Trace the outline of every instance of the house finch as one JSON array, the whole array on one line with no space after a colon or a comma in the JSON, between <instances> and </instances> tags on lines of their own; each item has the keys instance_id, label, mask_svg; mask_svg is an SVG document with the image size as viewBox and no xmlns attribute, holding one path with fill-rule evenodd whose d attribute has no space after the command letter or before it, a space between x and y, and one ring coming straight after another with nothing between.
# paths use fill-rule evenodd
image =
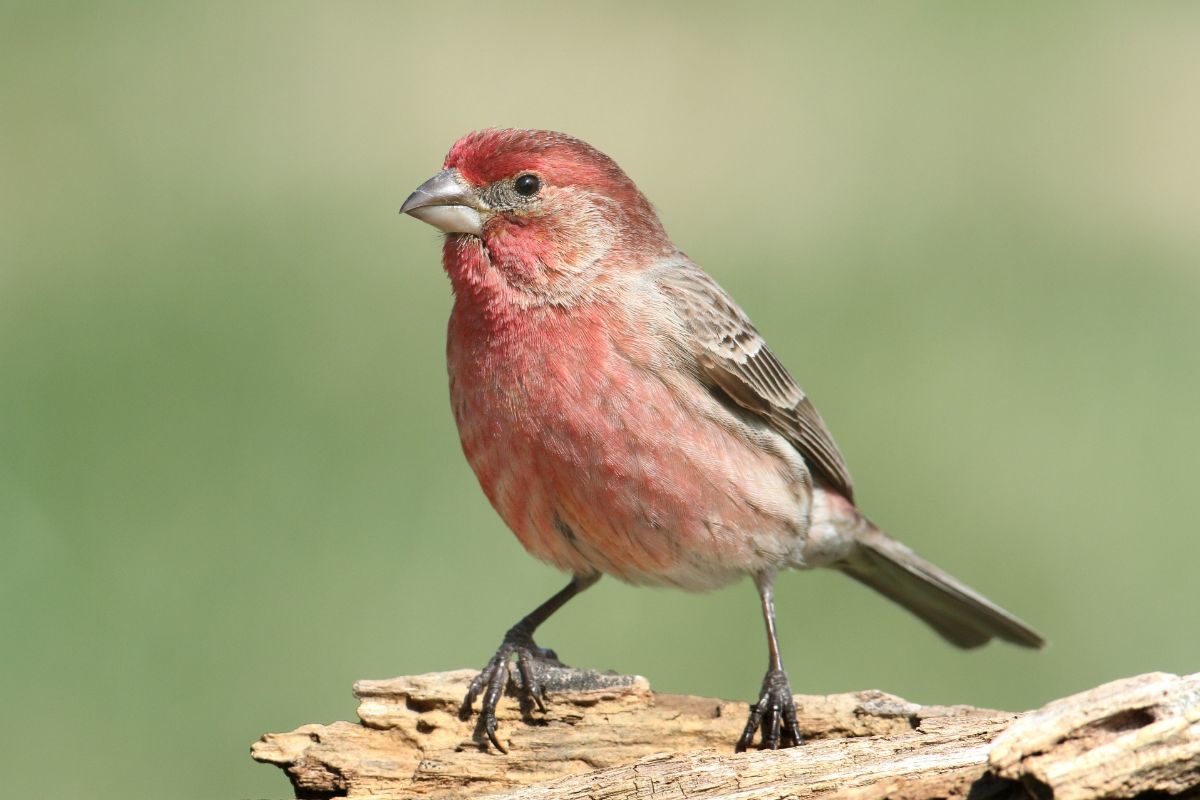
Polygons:
<instances>
[{"instance_id":1,"label":"house finch","mask_svg":"<svg viewBox=\"0 0 1200 800\"><path fill-rule=\"evenodd\" d=\"M799 744L802 738L776 638L772 586L779 569L834 567L902 605L955 645L969 649L996 637L1030 648L1044 643L1030 627L889 537L857 510L848 468L818 412L733 299L671 242L648 199L611 159L577 138L548 131L487 130L466 135L451 148L441 171L414 191L400 210L445 231L443 263L454 290L447 349L451 401L464 452L491 504L531 554L573 575L569 585L512 627L463 700L466 714L482 691L480 729L499 750L494 712L515 660L527 698L545 710L536 665L555 656L532 640L537 626L605 573L632 584L708 591L750 574L760 595L769 646L769 667L736 750L747 749L759 728L765 749Z\"/></svg>"}]
</instances>

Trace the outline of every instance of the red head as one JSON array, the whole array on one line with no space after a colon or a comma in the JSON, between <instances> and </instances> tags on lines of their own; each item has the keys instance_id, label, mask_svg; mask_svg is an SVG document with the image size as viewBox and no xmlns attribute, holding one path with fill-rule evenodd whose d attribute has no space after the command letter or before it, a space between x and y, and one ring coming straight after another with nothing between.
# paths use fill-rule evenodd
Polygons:
<instances>
[{"instance_id":1,"label":"red head","mask_svg":"<svg viewBox=\"0 0 1200 800\"><path fill-rule=\"evenodd\" d=\"M613 160L578 139L557 132L490 128L464 136L448 152L443 171L413 193L402 209L452 234L447 240L447 267L453 279L459 253L473 249L471 238L482 244L490 266L498 270L512 288L550 298L565 291L578 292L581 283L594 282L607 271L641 267L674 250L649 202Z\"/></svg>"},{"instance_id":2,"label":"red head","mask_svg":"<svg viewBox=\"0 0 1200 800\"><path fill-rule=\"evenodd\" d=\"M546 184L554 186L579 186L634 203L642 199L635 185L611 159L584 142L564 134L548 131L505 129L488 129L468 134L455 143L445 159L444 168L457 169L468 182L481 188L524 172L540 175Z\"/></svg>"}]
</instances>

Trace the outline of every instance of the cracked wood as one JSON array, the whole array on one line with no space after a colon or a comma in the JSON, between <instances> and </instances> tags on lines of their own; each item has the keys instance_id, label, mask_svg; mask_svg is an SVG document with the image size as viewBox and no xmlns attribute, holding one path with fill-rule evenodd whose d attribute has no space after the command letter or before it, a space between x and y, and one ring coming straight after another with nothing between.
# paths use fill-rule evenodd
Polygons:
<instances>
[{"instance_id":1,"label":"cracked wood","mask_svg":"<svg viewBox=\"0 0 1200 800\"><path fill-rule=\"evenodd\" d=\"M1105 797L1184 796L1200 790L1200 674L1186 677L1153 673L1110 683L1023 714L964 707L921 706L875 691L825 696L796 696L798 715L809 740L801 749L735 755L731 752L745 716L745 704L707 698L653 693L644 678L555 669L546 673L548 712L541 714L507 699L499 709L501 734L511 753L505 756L483 749L473 723L459 719L459 703L473 672L467 670L356 683L360 723L309 724L287 733L267 734L251 748L254 759L283 768L299 798L423 797L437 800L487 795L510 800L625 800L629 798L851 798L861 800L940 797L979 800L1032 797L1077 800Z\"/></svg>"}]
</instances>

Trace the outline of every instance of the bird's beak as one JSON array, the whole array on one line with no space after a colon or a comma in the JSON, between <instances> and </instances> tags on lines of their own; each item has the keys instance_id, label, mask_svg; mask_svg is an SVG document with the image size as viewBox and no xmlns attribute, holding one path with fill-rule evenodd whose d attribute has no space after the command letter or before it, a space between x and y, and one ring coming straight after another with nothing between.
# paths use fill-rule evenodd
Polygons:
<instances>
[{"instance_id":1,"label":"bird's beak","mask_svg":"<svg viewBox=\"0 0 1200 800\"><path fill-rule=\"evenodd\" d=\"M400 214L408 214L445 232L480 235L483 221L479 212L487 208L455 169L447 169L440 172L421 185L409 196L400 209Z\"/></svg>"}]
</instances>

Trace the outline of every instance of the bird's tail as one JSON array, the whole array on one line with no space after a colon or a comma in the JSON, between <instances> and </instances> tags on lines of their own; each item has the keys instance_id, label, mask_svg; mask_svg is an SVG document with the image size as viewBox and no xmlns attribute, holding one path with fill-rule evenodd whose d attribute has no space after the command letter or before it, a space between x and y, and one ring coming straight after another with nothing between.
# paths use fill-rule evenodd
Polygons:
<instances>
[{"instance_id":1,"label":"bird's tail","mask_svg":"<svg viewBox=\"0 0 1200 800\"><path fill-rule=\"evenodd\" d=\"M1024 647L1041 648L1045 643L1042 637L1023 622L916 554L862 517L854 536L858 546L848 558L837 566L850 576L906 608L929 625L944 638L958 647L971 648L979 646L996 637Z\"/></svg>"}]
</instances>

